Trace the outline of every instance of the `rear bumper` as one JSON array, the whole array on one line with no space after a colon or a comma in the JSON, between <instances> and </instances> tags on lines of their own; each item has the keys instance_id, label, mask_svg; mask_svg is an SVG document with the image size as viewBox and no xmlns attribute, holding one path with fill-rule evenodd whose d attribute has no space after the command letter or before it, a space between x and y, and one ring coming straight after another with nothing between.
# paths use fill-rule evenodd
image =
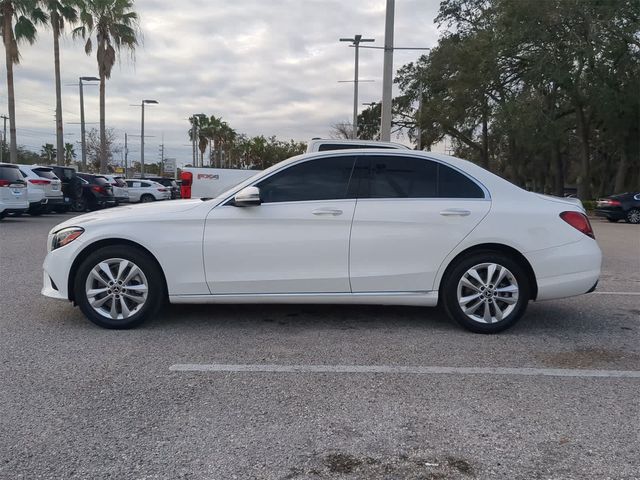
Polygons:
<instances>
[{"instance_id":1,"label":"rear bumper","mask_svg":"<svg viewBox=\"0 0 640 480\"><path fill-rule=\"evenodd\" d=\"M538 294L536 300L548 300L569 297L587 293L593 289L599 278L601 270L602 254L597 242L586 236L583 240L562 246L531 252L526 255L534 271L538 286Z\"/></svg>"},{"instance_id":2,"label":"rear bumper","mask_svg":"<svg viewBox=\"0 0 640 480\"><path fill-rule=\"evenodd\" d=\"M608 218L621 220L625 218L624 211L619 207L617 208L610 208L612 209L604 208L597 208L595 211L595 215L599 217L604 217Z\"/></svg>"}]
</instances>

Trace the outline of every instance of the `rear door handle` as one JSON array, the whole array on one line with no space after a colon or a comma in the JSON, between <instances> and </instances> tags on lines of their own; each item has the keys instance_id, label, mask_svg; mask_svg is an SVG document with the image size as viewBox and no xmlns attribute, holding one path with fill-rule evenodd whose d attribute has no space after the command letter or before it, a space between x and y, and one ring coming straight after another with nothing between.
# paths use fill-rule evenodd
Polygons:
<instances>
[{"instance_id":1,"label":"rear door handle","mask_svg":"<svg viewBox=\"0 0 640 480\"><path fill-rule=\"evenodd\" d=\"M341 215L344 211L337 209L321 208L312 211L312 214L317 216L324 215L328 215L337 216Z\"/></svg>"},{"instance_id":2,"label":"rear door handle","mask_svg":"<svg viewBox=\"0 0 640 480\"><path fill-rule=\"evenodd\" d=\"M469 216L471 213L471 211L464 209L453 208L451 209L447 209L440 212L440 215L445 216Z\"/></svg>"}]
</instances>

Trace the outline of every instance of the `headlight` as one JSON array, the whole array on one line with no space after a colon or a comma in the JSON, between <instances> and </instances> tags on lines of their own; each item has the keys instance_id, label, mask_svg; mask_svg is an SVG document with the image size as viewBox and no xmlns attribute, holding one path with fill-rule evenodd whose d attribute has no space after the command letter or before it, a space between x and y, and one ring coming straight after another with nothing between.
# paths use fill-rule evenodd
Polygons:
<instances>
[{"instance_id":1,"label":"headlight","mask_svg":"<svg viewBox=\"0 0 640 480\"><path fill-rule=\"evenodd\" d=\"M84 229L80 227L69 227L61 230L53 234L51 245L51 251L64 246L70 243L79 237L84 231Z\"/></svg>"}]
</instances>

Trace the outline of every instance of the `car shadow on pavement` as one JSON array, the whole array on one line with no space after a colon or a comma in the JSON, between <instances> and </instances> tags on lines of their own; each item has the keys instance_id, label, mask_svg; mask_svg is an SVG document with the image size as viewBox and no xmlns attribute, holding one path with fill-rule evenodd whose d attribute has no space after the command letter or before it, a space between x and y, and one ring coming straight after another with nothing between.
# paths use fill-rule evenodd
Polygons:
<instances>
[{"instance_id":1,"label":"car shadow on pavement","mask_svg":"<svg viewBox=\"0 0 640 480\"><path fill-rule=\"evenodd\" d=\"M311 304L295 305L251 304L253 305L169 305L164 312L152 320L145 323L143 328L192 327L196 326L213 325L233 328L240 325L243 329L269 324L299 328L322 326L326 328L345 330L366 328L368 329L383 328L421 327L438 330L453 330L459 328L438 308L362 305L315 305Z\"/></svg>"}]
</instances>

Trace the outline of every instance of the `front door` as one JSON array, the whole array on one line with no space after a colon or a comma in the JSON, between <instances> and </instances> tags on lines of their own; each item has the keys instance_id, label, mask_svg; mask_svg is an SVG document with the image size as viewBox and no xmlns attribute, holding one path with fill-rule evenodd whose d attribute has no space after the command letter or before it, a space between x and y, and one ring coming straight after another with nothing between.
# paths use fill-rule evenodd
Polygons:
<instances>
[{"instance_id":1,"label":"front door","mask_svg":"<svg viewBox=\"0 0 640 480\"><path fill-rule=\"evenodd\" d=\"M213 209L207 217L204 236L204 260L207 281L212 294L292 294L315 293L349 293L349 235L356 202L348 189L355 161L353 156L336 154L295 163L254 184L260 189L262 204L257 206L237 207L230 201Z\"/></svg>"}]
</instances>

